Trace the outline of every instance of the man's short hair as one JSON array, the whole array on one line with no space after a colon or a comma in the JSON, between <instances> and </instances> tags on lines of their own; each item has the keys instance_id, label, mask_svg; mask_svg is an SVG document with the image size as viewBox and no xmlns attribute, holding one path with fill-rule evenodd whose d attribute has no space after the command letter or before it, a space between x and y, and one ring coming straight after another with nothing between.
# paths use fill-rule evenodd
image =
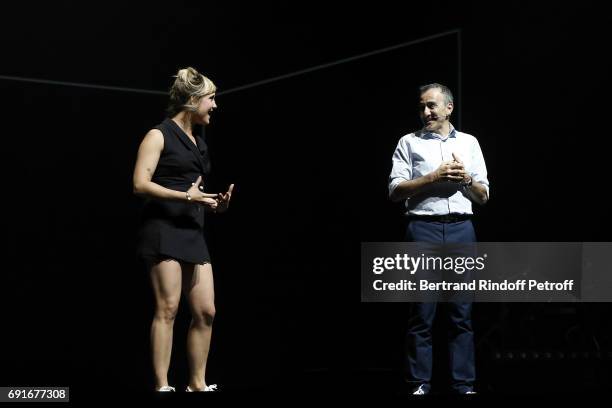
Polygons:
<instances>
[{"instance_id":1,"label":"man's short hair","mask_svg":"<svg viewBox=\"0 0 612 408\"><path fill-rule=\"evenodd\" d=\"M431 89L440 89L440 92L444 95L445 101L446 104L451 103L453 103L454 100L453 95L449 88L441 84L437 83L432 83L426 85L420 86L419 90L421 95Z\"/></svg>"}]
</instances>

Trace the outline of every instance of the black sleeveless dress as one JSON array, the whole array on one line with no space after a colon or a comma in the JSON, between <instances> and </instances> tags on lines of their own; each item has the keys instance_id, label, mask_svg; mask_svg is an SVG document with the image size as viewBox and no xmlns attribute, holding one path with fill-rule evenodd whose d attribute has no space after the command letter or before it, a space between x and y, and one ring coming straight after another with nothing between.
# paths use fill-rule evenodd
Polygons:
<instances>
[{"instance_id":1,"label":"black sleeveless dress","mask_svg":"<svg viewBox=\"0 0 612 408\"><path fill-rule=\"evenodd\" d=\"M161 260L169 258L190 263L199 264L211 262L204 236L204 209L200 204L184 201L165 200L148 197L145 200L142 212L138 249L139 256L148 262ZM175 122L168 118L154 128L163 132L164 144L152 181L166 188L183 192L187 191L200 175L202 175L202 185L211 168L205 143L201 137L195 136L197 147Z\"/></svg>"}]
</instances>

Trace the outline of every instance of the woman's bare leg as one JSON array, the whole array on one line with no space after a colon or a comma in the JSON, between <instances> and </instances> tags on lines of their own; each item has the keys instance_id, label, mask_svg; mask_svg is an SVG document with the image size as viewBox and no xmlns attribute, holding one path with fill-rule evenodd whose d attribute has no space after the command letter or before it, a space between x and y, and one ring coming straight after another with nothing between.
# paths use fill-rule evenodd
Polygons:
<instances>
[{"instance_id":1,"label":"woman's bare leg","mask_svg":"<svg viewBox=\"0 0 612 408\"><path fill-rule=\"evenodd\" d=\"M167 377L171 356L174 321L177 313L180 300L182 275L181 274L181 266L176 260L164 260L152 266L150 274L156 303L155 312L151 328L151 342L152 360L156 385L156 389L168 385L168 381Z\"/></svg>"},{"instance_id":2,"label":"woman's bare leg","mask_svg":"<svg viewBox=\"0 0 612 408\"><path fill-rule=\"evenodd\" d=\"M185 275L183 280L184 292L188 299L192 315L192 319L187 338L187 349L190 371L190 378L189 385L192 390L201 390L206 387L205 378L205 373L212 331L212 325L215 314L213 273L211 263L201 265L185 265L184 270Z\"/></svg>"}]
</instances>

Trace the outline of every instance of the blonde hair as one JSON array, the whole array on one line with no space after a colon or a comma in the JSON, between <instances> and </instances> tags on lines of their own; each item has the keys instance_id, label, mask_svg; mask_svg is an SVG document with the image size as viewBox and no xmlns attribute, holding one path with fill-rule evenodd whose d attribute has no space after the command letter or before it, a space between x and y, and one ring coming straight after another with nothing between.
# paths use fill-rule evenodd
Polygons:
<instances>
[{"instance_id":1,"label":"blonde hair","mask_svg":"<svg viewBox=\"0 0 612 408\"><path fill-rule=\"evenodd\" d=\"M172 117L184 110L189 111L195 111L197 108L197 102L203 97L216 92L216 86L210 79L200 73L195 69L191 67L187 67L179 70L174 77L176 78L169 91L170 97L167 110L168 116Z\"/></svg>"}]
</instances>

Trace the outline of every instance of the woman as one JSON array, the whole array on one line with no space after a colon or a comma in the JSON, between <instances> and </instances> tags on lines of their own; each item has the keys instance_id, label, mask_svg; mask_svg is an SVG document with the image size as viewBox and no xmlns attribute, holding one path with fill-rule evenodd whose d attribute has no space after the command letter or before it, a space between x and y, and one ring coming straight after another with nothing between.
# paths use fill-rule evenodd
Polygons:
<instances>
[{"instance_id":1,"label":"woman","mask_svg":"<svg viewBox=\"0 0 612 408\"><path fill-rule=\"evenodd\" d=\"M233 183L225 194L205 194L202 183L210 169L206 145L192 130L195 125L209 125L211 113L217 108L215 100L216 86L207 78L189 66L178 71L175 81L170 90L168 118L146 134L139 148L133 178L134 193L146 197L140 234L139 253L149 269L156 305L151 330L152 357L157 391L175 391L168 383L167 376L170 361L174 321L178 308L182 288L189 302L192 318L187 338L187 348L190 372L188 391L216 391L216 385L208 386L205 381L205 372L215 311L214 300L213 275L208 251L203 232L205 211L223 212L228 208L233 188Z\"/></svg>"}]
</instances>

